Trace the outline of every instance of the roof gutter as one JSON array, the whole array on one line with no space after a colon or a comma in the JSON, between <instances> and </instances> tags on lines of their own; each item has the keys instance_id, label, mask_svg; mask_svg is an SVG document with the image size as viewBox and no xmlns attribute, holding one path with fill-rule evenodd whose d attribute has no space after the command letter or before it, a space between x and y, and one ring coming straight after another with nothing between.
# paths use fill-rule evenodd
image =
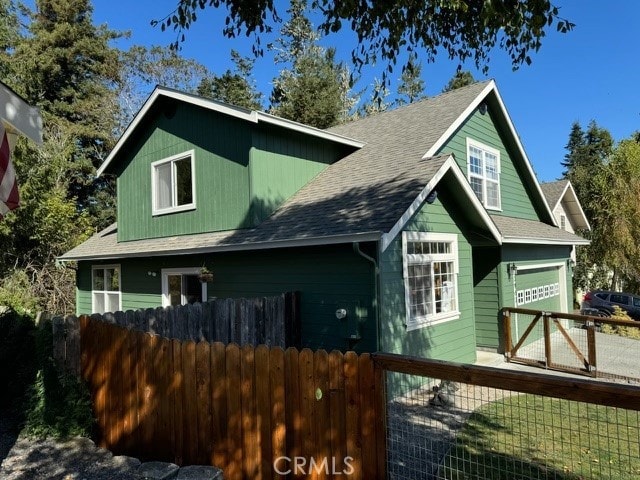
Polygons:
<instances>
[{"instance_id":1,"label":"roof gutter","mask_svg":"<svg viewBox=\"0 0 640 480\"><path fill-rule=\"evenodd\" d=\"M143 251L124 253L103 254L74 256L73 255L58 257L57 261L61 262L78 261L106 260L125 259L125 258L156 257L172 255L187 255L207 253L215 253L258 250L312 246L330 245L334 244L371 241L378 241L381 236L381 232L367 232L358 234L338 235L290 240L269 241L256 243L244 243L233 245L205 246L176 250L161 250L155 248Z\"/></svg>"}]
</instances>

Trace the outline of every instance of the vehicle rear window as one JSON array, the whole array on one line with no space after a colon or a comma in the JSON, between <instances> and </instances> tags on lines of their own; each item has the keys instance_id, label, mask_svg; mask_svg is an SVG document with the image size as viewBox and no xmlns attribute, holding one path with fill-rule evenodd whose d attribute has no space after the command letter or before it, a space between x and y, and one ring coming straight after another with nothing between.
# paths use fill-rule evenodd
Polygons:
<instances>
[{"instance_id":1,"label":"vehicle rear window","mask_svg":"<svg viewBox=\"0 0 640 480\"><path fill-rule=\"evenodd\" d=\"M627 305L629 302L629 297L625 295L615 294L611 294L609 302L616 303Z\"/></svg>"},{"instance_id":2,"label":"vehicle rear window","mask_svg":"<svg viewBox=\"0 0 640 480\"><path fill-rule=\"evenodd\" d=\"M633 297L633 305L636 307L640 307L640 297Z\"/></svg>"},{"instance_id":3,"label":"vehicle rear window","mask_svg":"<svg viewBox=\"0 0 640 480\"><path fill-rule=\"evenodd\" d=\"M603 300L607 300L608 294L604 293L597 293L594 295Z\"/></svg>"}]
</instances>

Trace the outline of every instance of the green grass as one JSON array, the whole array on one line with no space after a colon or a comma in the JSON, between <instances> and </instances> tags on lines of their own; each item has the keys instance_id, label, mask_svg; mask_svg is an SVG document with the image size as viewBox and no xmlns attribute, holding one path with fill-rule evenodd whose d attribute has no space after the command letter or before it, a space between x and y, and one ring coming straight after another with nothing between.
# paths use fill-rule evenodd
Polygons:
<instances>
[{"instance_id":1,"label":"green grass","mask_svg":"<svg viewBox=\"0 0 640 480\"><path fill-rule=\"evenodd\" d=\"M543 479L583 480L608 479L640 479L640 422L638 412L529 395L517 395L487 404L474 412L458 436L456 443L444 460L439 477L453 480L476 479L508 480Z\"/></svg>"}]
</instances>

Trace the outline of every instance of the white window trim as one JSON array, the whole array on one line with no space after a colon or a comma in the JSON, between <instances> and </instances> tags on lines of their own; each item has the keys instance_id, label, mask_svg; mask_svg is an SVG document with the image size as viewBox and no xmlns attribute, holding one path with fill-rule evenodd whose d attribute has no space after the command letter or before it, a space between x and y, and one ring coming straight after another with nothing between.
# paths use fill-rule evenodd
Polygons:
<instances>
[{"instance_id":1,"label":"white window trim","mask_svg":"<svg viewBox=\"0 0 640 480\"><path fill-rule=\"evenodd\" d=\"M151 163L151 191L152 215L156 216L196 209L196 181L195 158L195 151L194 149L159 160ZM190 156L191 162L192 203L160 209L156 208L156 167L166 163L179 161ZM171 188L172 204L176 204L176 190L172 182ZM172 168L172 179L174 172Z\"/></svg>"},{"instance_id":2,"label":"white window trim","mask_svg":"<svg viewBox=\"0 0 640 480\"><path fill-rule=\"evenodd\" d=\"M494 148L468 137L466 139L466 151L467 173L467 179L471 184L471 177L481 178L483 182L483 199L481 203L487 210L498 211L502 211L501 202L502 202L501 181L501 158L500 151ZM482 176L471 172L470 163L470 146L492 154L496 156L497 160L497 169L498 181L488 179L486 175L485 165L483 157L483 172ZM487 206L487 182L497 183L498 187L498 206Z\"/></svg>"},{"instance_id":3,"label":"white window trim","mask_svg":"<svg viewBox=\"0 0 640 480\"><path fill-rule=\"evenodd\" d=\"M457 234L453 234L422 232L402 232L403 274L405 293L405 323L407 332L428 326L431 326L460 318L459 303L458 278L459 270L458 247L458 238ZM438 313L415 319L411 318L411 311L410 304L411 302L408 269L409 261L408 263L407 245L407 241L444 242L452 244L452 254L419 255L430 260L448 260L453 259L454 269L454 287L456 306L456 310L442 313Z\"/></svg>"},{"instance_id":4,"label":"white window trim","mask_svg":"<svg viewBox=\"0 0 640 480\"><path fill-rule=\"evenodd\" d=\"M198 275L201 271L201 267L187 267L183 268L167 268L161 270L162 288L162 303L163 307L170 306L168 276L171 275ZM202 283L201 297L201 301L205 301L207 298L207 282Z\"/></svg>"},{"instance_id":5,"label":"white window trim","mask_svg":"<svg viewBox=\"0 0 640 480\"><path fill-rule=\"evenodd\" d=\"M122 311L122 275L121 268L120 264L110 264L108 265L92 265L91 270L91 305L92 313L104 313L102 312L96 312L94 297L94 293L100 293L104 295L108 293L116 293L116 291L108 290L94 290L94 272L97 270L113 269L117 269L118 275L118 280L119 290L117 291L118 295L118 311Z\"/></svg>"}]
</instances>

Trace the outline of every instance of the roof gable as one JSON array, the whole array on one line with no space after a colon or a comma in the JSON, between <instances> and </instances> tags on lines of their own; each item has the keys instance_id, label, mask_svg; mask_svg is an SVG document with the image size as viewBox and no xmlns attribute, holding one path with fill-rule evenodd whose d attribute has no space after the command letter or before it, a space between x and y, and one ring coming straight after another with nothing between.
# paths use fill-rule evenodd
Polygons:
<instances>
[{"instance_id":1,"label":"roof gable","mask_svg":"<svg viewBox=\"0 0 640 480\"><path fill-rule=\"evenodd\" d=\"M554 211L562 203L564 210L572 216L572 223L578 228L587 230L591 230L589 222L582 208L576 193L570 181L566 179L550 182L541 184L542 190L552 211Z\"/></svg>"},{"instance_id":2,"label":"roof gable","mask_svg":"<svg viewBox=\"0 0 640 480\"><path fill-rule=\"evenodd\" d=\"M106 172L114 162L116 162L120 152L138 127L149 115L153 115L153 106L163 98L169 98L181 102L193 105L245 121L249 123L257 124L261 123L276 126L291 131L357 148L363 147L363 143L350 138L281 118L262 112L249 110L242 108L225 104L217 101L163 87L157 86L123 133L111 152L97 171L98 177Z\"/></svg>"}]
</instances>

